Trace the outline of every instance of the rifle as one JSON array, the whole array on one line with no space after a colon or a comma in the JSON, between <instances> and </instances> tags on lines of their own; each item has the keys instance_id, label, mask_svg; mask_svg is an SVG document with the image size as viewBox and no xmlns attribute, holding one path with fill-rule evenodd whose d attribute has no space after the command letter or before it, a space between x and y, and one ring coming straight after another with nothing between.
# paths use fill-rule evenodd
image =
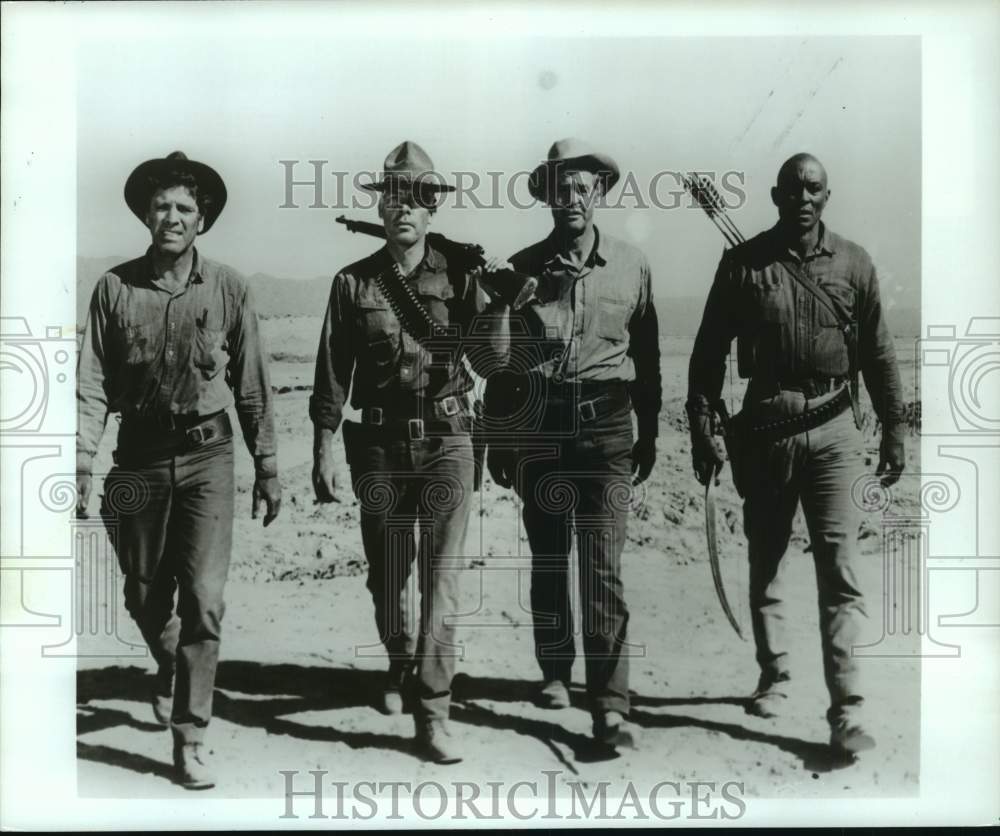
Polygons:
<instances>
[{"instance_id":1,"label":"rifle","mask_svg":"<svg viewBox=\"0 0 1000 836\"><path fill-rule=\"evenodd\" d=\"M479 279L479 283L490 297L510 305L513 310L518 310L533 297L539 281L534 277L512 270L500 270L493 273L483 272ZM485 251L480 245L453 241L438 233L431 232L426 234L426 241L433 248L444 255L449 264L457 264L469 270L485 265ZM384 226L364 221L351 220L342 215L336 218L336 222L343 224L352 233L361 233L383 239L387 238Z\"/></svg>"}]
</instances>

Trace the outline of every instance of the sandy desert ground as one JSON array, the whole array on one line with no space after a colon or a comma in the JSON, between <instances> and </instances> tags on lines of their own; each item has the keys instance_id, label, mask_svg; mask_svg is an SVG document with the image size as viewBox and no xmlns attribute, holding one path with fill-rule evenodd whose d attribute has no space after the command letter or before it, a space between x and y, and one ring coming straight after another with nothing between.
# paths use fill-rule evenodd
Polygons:
<instances>
[{"instance_id":1,"label":"sandy desert ground","mask_svg":"<svg viewBox=\"0 0 1000 836\"><path fill-rule=\"evenodd\" d=\"M425 764L412 753L410 716L384 717L371 706L385 665L372 617L355 504L316 506L310 489L311 430L306 411L319 318L267 319L264 330L272 353L284 501L281 518L266 530L250 519L251 462L242 450L237 458L238 512L213 722L208 737L220 783L206 797L283 798L282 770L327 769L332 780L439 781L541 780L542 770L559 770L562 781L651 784L666 780L740 781L748 798L898 796L916 793L919 773L919 664L912 658L864 659L869 685L868 720L879 746L852 765L833 761L829 755L813 567L804 526L798 518L785 574L795 676L788 716L776 721L747 716L744 702L757 680L752 643L740 641L725 620L714 594L705 545L702 500L691 472L683 406L690 339L663 339L664 402L656 468L631 523L623 573L631 612L633 720L639 745L613 759L593 757L580 657L574 670L573 708L550 712L532 704L537 672L533 658L530 615L525 609L528 557L514 496L486 480L468 534L468 569L463 575L462 655L454 685L453 725L466 759L456 768ZM154 726L146 697L151 677L150 659L80 659L78 678L79 791L82 796L151 798L187 795L170 781L170 733ZM729 594L741 622L749 627L740 504L727 473L720 491L720 539ZM866 642L876 642L882 634L881 540L877 518L861 526L862 580L870 594ZM898 341L906 398L914 398L913 342ZM96 470L109 467L114 432L106 434ZM902 507L917 505L904 487L894 497ZM917 443L908 450L908 467L916 469Z\"/></svg>"}]
</instances>

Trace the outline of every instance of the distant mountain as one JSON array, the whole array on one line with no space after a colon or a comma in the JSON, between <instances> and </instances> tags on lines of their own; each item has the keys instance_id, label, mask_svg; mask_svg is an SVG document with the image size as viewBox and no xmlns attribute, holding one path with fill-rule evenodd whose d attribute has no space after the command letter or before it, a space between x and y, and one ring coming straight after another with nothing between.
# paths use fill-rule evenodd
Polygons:
<instances>
[{"instance_id":1,"label":"distant mountain","mask_svg":"<svg viewBox=\"0 0 1000 836\"><path fill-rule=\"evenodd\" d=\"M705 304L705 298L684 297L670 298L660 297L655 300L661 335L687 337L694 337L702 317ZM921 332L921 313L919 308L905 308L897 306L886 310L885 314L891 332L897 337L918 337Z\"/></svg>"},{"instance_id":2,"label":"distant mountain","mask_svg":"<svg viewBox=\"0 0 1000 836\"><path fill-rule=\"evenodd\" d=\"M281 279L262 273L256 273L248 277L259 315L263 317L286 316L322 316L327 304L332 277L319 277L312 279ZM94 286L103 273L130 259L118 257L94 258L90 257L77 257L77 323L83 324Z\"/></svg>"},{"instance_id":3,"label":"distant mountain","mask_svg":"<svg viewBox=\"0 0 1000 836\"><path fill-rule=\"evenodd\" d=\"M262 273L256 273L248 277L260 317L293 316L321 316L325 310L329 294L331 277L319 277L312 279L281 279ZM661 296L656 302L661 334L671 336L694 337L701 319L705 302L704 298L686 297L666 298ZM94 285L103 273L128 259L117 257L97 258L77 257L77 323L83 323ZM894 307L886 313L892 333L898 337L920 336L920 308Z\"/></svg>"}]
</instances>

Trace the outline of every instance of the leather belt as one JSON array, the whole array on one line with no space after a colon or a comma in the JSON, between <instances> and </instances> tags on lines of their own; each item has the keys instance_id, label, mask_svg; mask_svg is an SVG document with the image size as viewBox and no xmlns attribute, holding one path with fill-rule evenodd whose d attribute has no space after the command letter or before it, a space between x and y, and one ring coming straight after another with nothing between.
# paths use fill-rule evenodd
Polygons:
<instances>
[{"instance_id":1,"label":"leather belt","mask_svg":"<svg viewBox=\"0 0 1000 836\"><path fill-rule=\"evenodd\" d=\"M117 464L120 459L129 461L150 460L167 457L196 449L210 442L223 440L232 436L232 426L227 412L223 410L208 416L188 415L144 415L128 414L123 417L119 437L119 448L112 454Z\"/></svg>"},{"instance_id":2,"label":"leather belt","mask_svg":"<svg viewBox=\"0 0 1000 836\"><path fill-rule=\"evenodd\" d=\"M453 433L458 423L452 420L472 416L472 410L468 393L448 397L425 403L422 417L414 417L413 412L394 408L374 406L361 408L361 423L371 428L380 428L406 436L411 440L421 440L430 432L437 434Z\"/></svg>"},{"instance_id":3,"label":"leather belt","mask_svg":"<svg viewBox=\"0 0 1000 836\"><path fill-rule=\"evenodd\" d=\"M845 386L831 399L820 406L797 415L786 417L762 424L749 424L748 430L753 440L761 442L773 442L817 428L842 413L851 406L850 390Z\"/></svg>"},{"instance_id":4,"label":"leather belt","mask_svg":"<svg viewBox=\"0 0 1000 836\"><path fill-rule=\"evenodd\" d=\"M547 392L549 404L558 412L560 406L574 405L581 423L591 423L629 404L628 384L624 381L583 381L574 383L550 384Z\"/></svg>"},{"instance_id":5,"label":"leather belt","mask_svg":"<svg viewBox=\"0 0 1000 836\"><path fill-rule=\"evenodd\" d=\"M580 402L577 406L577 412L582 423L589 423L595 421L599 418L607 415L622 407L623 403L622 399L611 395L606 395L601 397Z\"/></svg>"},{"instance_id":6,"label":"leather belt","mask_svg":"<svg viewBox=\"0 0 1000 836\"><path fill-rule=\"evenodd\" d=\"M825 394L830 394L847 381L846 377L824 377L805 379L787 382L781 381L777 382L777 390L798 392L809 398L815 398Z\"/></svg>"}]
</instances>

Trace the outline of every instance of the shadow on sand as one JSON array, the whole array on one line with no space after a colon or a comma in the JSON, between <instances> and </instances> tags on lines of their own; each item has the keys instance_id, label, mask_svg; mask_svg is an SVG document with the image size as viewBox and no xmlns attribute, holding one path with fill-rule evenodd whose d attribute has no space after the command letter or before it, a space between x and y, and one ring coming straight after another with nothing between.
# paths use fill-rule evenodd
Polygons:
<instances>
[{"instance_id":1,"label":"shadow on sand","mask_svg":"<svg viewBox=\"0 0 1000 836\"><path fill-rule=\"evenodd\" d=\"M287 717L303 712L374 706L384 683L382 671L286 664L263 664L245 661L223 661L218 665L213 716L229 722L303 740L340 743L355 749L374 748L414 755L411 738L365 731L342 731L335 727L306 724ZM573 764L613 759L619 756L614 750L596 744L590 736L564 729L556 712L551 721L505 713L483 703L535 703L537 684L533 681L486 677L474 678L460 673L453 682L452 721L522 735L540 741L568 771L576 772ZM736 723L701 719L672 711L675 707L697 705L746 705L743 698L731 697L654 698L635 695L630 719L638 729L692 727L726 735L734 740L768 744L797 756L808 771L827 772L850 764L834 757L826 744L750 729ZM137 731L162 734L162 727L139 719L128 712L90 704L95 701L122 700L148 705L154 677L142 667L111 666L77 672L78 737L107 728L126 726ZM77 757L170 779L169 766L141 755L78 740ZM580 688L571 689L573 707L586 711L586 695ZM567 759L561 746L572 751L572 760Z\"/></svg>"}]
</instances>

